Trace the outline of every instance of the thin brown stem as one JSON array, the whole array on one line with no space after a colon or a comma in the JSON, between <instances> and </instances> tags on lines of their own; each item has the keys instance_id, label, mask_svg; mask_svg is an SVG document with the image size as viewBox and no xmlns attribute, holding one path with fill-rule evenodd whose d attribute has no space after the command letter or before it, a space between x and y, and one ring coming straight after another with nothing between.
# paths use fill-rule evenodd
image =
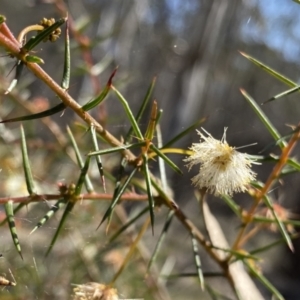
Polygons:
<instances>
[{"instance_id":1,"label":"thin brown stem","mask_svg":"<svg viewBox=\"0 0 300 300\"><path fill-rule=\"evenodd\" d=\"M9 28L6 24L7 23L2 23L0 26L0 33L7 37L10 40L14 42L18 47L18 42L13 34Z\"/></svg>"},{"instance_id":2,"label":"thin brown stem","mask_svg":"<svg viewBox=\"0 0 300 300\"><path fill-rule=\"evenodd\" d=\"M38 195L19 197L4 197L0 198L0 204L4 204L8 202L8 201L12 201L15 203L25 203L45 201L57 200L65 196L58 194L40 194L42 195ZM107 201L111 201L113 197L113 195L112 194L102 193L94 193L92 194L82 194L77 197L79 202L80 201L84 200ZM145 195L141 195L133 193L126 193L122 195L120 200L125 201L147 201L149 196Z\"/></svg>"},{"instance_id":3,"label":"thin brown stem","mask_svg":"<svg viewBox=\"0 0 300 300\"><path fill-rule=\"evenodd\" d=\"M299 124L298 126L286 147L282 149L282 153L278 162L274 167L269 177L264 185L261 190L257 190L256 194L254 196L254 202L252 206L244 219L244 223L239 232L233 244L232 249L234 251L239 249L241 245L241 242L248 226L252 222L253 216L255 212L263 197L266 195L273 185L275 181L279 176L282 169L285 165L292 151L300 137ZM229 261L231 259L232 255L231 254L228 258Z\"/></svg>"}]
</instances>

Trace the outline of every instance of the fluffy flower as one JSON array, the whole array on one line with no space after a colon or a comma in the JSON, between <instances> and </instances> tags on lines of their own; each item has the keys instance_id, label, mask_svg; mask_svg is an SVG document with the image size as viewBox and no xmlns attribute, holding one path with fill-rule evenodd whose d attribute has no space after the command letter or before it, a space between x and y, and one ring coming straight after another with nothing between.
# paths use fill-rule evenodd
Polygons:
<instances>
[{"instance_id":1,"label":"fluffy flower","mask_svg":"<svg viewBox=\"0 0 300 300\"><path fill-rule=\"evenodd\" d=\"M196 164L200 164L200 169L198 174L191 179L194 185L200 188L207 188L208 192L217 195L223 194L230 195L237 192L246 192L249 182L255 179L256 174L251 169L251 165L253 162L247 154L240 153L233 147L229 146L226 140L226 127L221 141L215 139L206 131L202 128L203 131L206 135L197 130L198 133L203 141L199 143L194 143L190 148L194 153L183 161L188 162L187 166L189 169Z\"/></svg>"}]
</instances>

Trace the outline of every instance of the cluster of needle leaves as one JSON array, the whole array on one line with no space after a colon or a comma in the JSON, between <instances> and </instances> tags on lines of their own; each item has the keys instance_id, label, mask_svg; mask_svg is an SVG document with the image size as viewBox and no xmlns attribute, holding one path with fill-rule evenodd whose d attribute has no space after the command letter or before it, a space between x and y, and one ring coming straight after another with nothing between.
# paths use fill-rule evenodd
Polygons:
<instances>
[{"instance_id":1,"label":"cluster of needle leaves","mask_svg":"<svg viewBox=\"0 0 300 300\"><path fill-rule=\"evenodd\" d=\"M28 146L25 132L21 124L20 129L23 167L28 195L24 197L10 197L0 198L5 207L6 217L0 224L8 223L15 247L22 260L23 256L15 219L16 213L33 202L55 201L48 212L34 226L31 233L37 231L59 211L63 211L54 234L45 253L48 257L59 238L69 216L77 203L88 200L110 200L105 212L99 219L99 227L106 221L106 232L109 232L113 215L118 204L127 200L145 201L149 203L137 215L130 219L110 237L109 242L113 242L133 224L148 213L143 225L133 241L128 253L119 269L111 280L109 285L113 286L130 260L135 249L149 226L154 234L155 216L158 207L167 207L168 214L158 242L148 264L148 273L155 262L173 218L176 217L184 228L189 232L191 241L191 251L195 259L195 273L191 275L199 279L200 292L205 290L214 299L226 299L218 292L218 288L207 283L206 278L217 275L203 271L198 249L199 244L220 268L219 276L226 277L236 297L242 299L240 291L230 267L237 261L242 261L249 271L278 299L284 299L280 293L256 267L259 252L264 252L284 242L293 251L292 239L298 237L293 228L300 225L299 221L291 220L285 209L272 201L268 194L271 189L283 176L300 171L300 163L289 155L300 138L299 126L295 126L288 135L282 136L267 117L262 109L245 90L240 91L274 139L274 143L281 151L281 155L262 155L255 158L262 163L269 162L274 163L274 168L266 182L253 182L249 194L253 199L252 207L246 211L229 196L222 197L241 221L241 226L231 247L219 246L212 235L213 229L208 227L205 234L187 217L168 192L168 185L163 175L159 180L151 173L149 163L156 160L162 165L167 164L174 172L183 173L166 154L175 153L186 156L191 153L187 150L171 148L172 144L192 130L200 126L206 119L199 120L166 143L161 140L159 122L163 114L155 100L151 102L155 79L150 83L138 112L134 115L128 102L113 83L117 70L113 71L102 91L92 100L81 106L68 93L70 83L71 63L69 30L67 18L49 21L45 20L39 24L26 27L16 39L9 29L4 16L0 16L0 46L6 50L10 57L15 59L15 77L4 93L10 95L22 77L24 66L52 90L61 102L49 109L36 113L3 120L0 123L23 122L48 117L70 108L86 125L80 124L91 137L92 142L90 152L83 157L70 127L67 128L67 135L75 153L80 172L75 183L59 183L59 190L56 194L38 193L33 178L28 152ZM112 93L120 101L131 126L124 139L119 140L102 127L88 112L98 106ZM39 66L45 62L39 57L32 54L33 49L45 40L56 41L61 31L64 27L65 55L61 84L57 83ZM250 252L246 251L245 244L256 236L257 232L272 226L281 233L280 239ZM247 54L241 53L246 59L260 67L268 73L292 88L268 100L274 101L299 90L299 85ZM116 177L112 177L103 167L106 154L116 153L121 156ZM96 192L89 176L90 164L96 164L104 193ZM144 134L138 123L145 114L148 118L148 125ZM39 32L26 42L26 35L33 30ZM198 199L203 205L208 194L200 193ZM114 191L106 190L107 180L114 184ZM132 191L132 186L143 192L139 194ZM170 277L181 277L187 275L181 273ZM204 214L204 220L214 218ZM100 141L108 147L99 146ZM150 105L151 111L146 110ZM142 176L143 180L136 180ZM156 137L157 143L153 142Z\"/></svg>"},{"instance_id":2,"label":"cluster of needle leaves","mask_svg":"<svg viewBox=\"0 0 300 300\"><path fill-rule=\"evenodd\" d=\"M38 223L32 232L43 225L60 208L66 205L66 207L56 233L46 254L50 252L66 218L78 200L83 200L81 193L84 184L88 193L92 194L94 190L89 179L88 174L91 158L95 157L99 172L105 192L105 178L101 160L101 156L109 153L118 152L134 148L140 148L141 153L130 161L125 154L121 164L120 179L127 164L130 164L133 169L127 179L123 184L117 181L111 203L98 226L108 219L108 227L115 207L119 202L121 197L127 189L132 179L138 170L145 176L147 194L152 230L154 225L154 212L155 202L152 193L151 181L153 180L149 171L148 162L149 157L159 156L172 168L178 173L182 173L178 167L160 150L152 143L159 115L156 101L153 102L149 124L144 136L139 127L138 123L150 101L155 82L154 78L148 89L137 116L134 116L127 102L120 92L113 86L112 80L117 70L116 68L111 75L105 87L95 99L93 99L81 107L81 110L86 116L86 112L101 104L105 99L110 91L114 92L122 104L132 126L129 131L124 141L119 146L99 151L96 123L91 123L87 130L91 135L93 143L93 149L87 156L85 161L83 161L73 135L70 128L66 128L75 151L78 163L81 170L77 183L73 185L60 187L60 193L58 201L48 213ZM29 54L32 49L45 39L66 22L67 19L60 19L42 31L23 45L20 50L22 58L16 61L16 76L4 94L10 93L16 85L22 75L23 66L29 63L33 63L38 64L44 61L40 58ZM37 201L40 196L36 194L27 151L26 139L23 127L21 125L21 134L23 162L26 184L29 195L28 199L24 201L14 210L12 209L13 201L11 200L7 202L6 209L10 226L18 252L22 256L15 226L12 226L13 222L13 212L32 201ZM20 121L24 121L42 118L63 111L66 107L65 103L60 103L54 107L38 113L4 120L0 123L10 123ZM66 26L65 37L65 62L61 87L67 92L69 87L70 75L70 44L69 39L68 26ZM137 137L138 142L130 143L133 136Z\"/></svg>"}]
</instances>

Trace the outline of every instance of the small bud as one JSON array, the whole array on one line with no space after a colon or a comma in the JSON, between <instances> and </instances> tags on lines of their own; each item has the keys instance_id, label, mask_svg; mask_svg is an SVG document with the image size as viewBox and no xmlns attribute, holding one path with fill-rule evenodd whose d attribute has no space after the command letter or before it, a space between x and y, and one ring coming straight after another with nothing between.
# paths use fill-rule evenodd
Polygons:
<instances>
[{"instance_id":1,"label":"small bud","mask_svg":"<svg viewBox=\"0 0 300 300\"><path fill-rule=\"evenodd\" d=\"M47 38L45 38L44 42L48 41L54 42L58 39L61 34L61 28L57 27ZM43 18L40 22L39 24L45 28L43 29L45 29L51 26L55 23L55 19L53 18L49 19Z\"/></svg>"}]
</instances>

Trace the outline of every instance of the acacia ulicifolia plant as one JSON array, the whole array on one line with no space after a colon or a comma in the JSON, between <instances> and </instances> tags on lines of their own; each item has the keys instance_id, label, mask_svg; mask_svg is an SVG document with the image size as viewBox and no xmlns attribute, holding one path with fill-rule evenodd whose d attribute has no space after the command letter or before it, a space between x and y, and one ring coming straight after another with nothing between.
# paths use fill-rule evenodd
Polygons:
<instances>
[{"instance_id":1,"label":"acacia ulicifolia plant","mask_svg":"<svg viewBox=\"0 0 300 300\"><path fill-rule=\"evenodd\" d=\"M28 42L23 45L23 40L24 34L21 34L21 41L15 38L9 29L3 17L0 27L0 45L8 51L11 57L15 57L19 64L26 66L33 74L47 85L62 101L62 105L57 106L51 111L38 116L39 118L66 108L72 109L85 123L94 128L97 133L101 135L104 140L111 145L116 147L116 151L120 151L124 157L128 164L135 165L138 170L149 162L145 156L154 157L158 154L170 164L173 164L162 152L168 152L168 148L161 151L155 148L148 136L150 131L153 131L153 120L151 126L145 135L145 142L142 146L141 153L143 160L139 159L129 150L130 146L124 144L113 136L98 123L87 111L95 106L99 102L98 98L104 98L110 90L114 91L124 106L130 118L133 119L133 126L135 133L140 139L144 139L130 111L128 104L124 98L112 84L112 78L115 72L111 76L105 88L95 100L88 103L82 107L69 95L68 90L55 82L38 64L43 62L37 58L28 60L29 52L32 48L32 43L28 49ZM76 192L77 188L82 186L82 178L79 178L78 185L64 188L65 192L51 195L45 194L30 193L28 197L9 197L1 198L0 202L9 204L18 203L28 204L29 202L51 200L58 200L57 204L50 210L51 216L60 208L62 203L69 203L66 210L60 225L64 222L66 214L71 210L77 200L86 200L90 199L105 200L111 199L113 195L92 193L84 194ZM176 216L188 231L192 231L195 239L205 247L207 251L215 260L221 264L221 259L219 259L204 236L199 230L184 214L174 200L169 197L157 183L153 181L153 176L149 172L144 170L147 175L148 189L149 194L141 195L130 193L123 193L127 190L124 188L118 199L122 200L126 199L132 199L145 201L151 197L149 190L149 182L158 192L157 203L164 203L169 209L174 210ZM30 119L26 117L21 117L10 121L21 121ZM67 19L63 19L53 24L61 26ZM40 29L39 25L35 25L29 29ZM49 216L42 218L43 222L49 219ZM42 38L38 35L40 41L45 39L45 36ZM28 33L28 28L22 31ZM18 237L15 230L14 236ZM19 246L17 250L21 253ZM183 149L181 153L186 153ZM38 226L41 227L41 221ZM54 245L52 241L51 247ZM158 198L162 199L159 202Z\"/></svg>"},{"instance_id":2,"label":"acacia ulicifolia plant","mask_svg":"<svg viewBox=\"0 0 300 300\"><path fill-rule=\"evenodd\" d=\"M125 201L129 200L144 201L148 200L151 220L147 219L122 266L116 274L110 285L98 285L112 292L113 297L117 297L113 286L147 227L151 222L153 230L155 208L164 205L177 218L190 234L194 246L199 243L220 268L222 276L226 277L234 292L245 295L249 292L249 286L242 287L238 282L240 274L244 274L244 270L239 270L239 274L234 273L232 267L237 260L243 261L252 272L257 271L250 266L254 258L243 247L248 240L254 236L253 231L246 232L249 226L259 220L259 207L264 201L272 215L261 222L277 225L286 243L292 248L291 238L285 229L286 224L292 224L291 220L283 220L276 212L268 196L269 190L280 176L282 169L288 161L292 149L299 139L299 129L295 129L291 139L288 143L280 143L281 137L276 135L276 141L282 145L282 154L275 162L275 167L265 184L255 182L256 174L250 166L258 161L247 154L241 153L235 148L228 145L226 138L226 129L221 140L216 140L205 130L197 132L203 141L192 145L190 150L163 147L157 148L154 144L153 140L155 128L159 119L156 113L151 113L148 130L143 136L138 125L137 119L133 115L127 101L112 83L116 70L112 74L105 87L95 99L81 107L68 92L68 84L58 84L39 66L42 60L30 54L32 47L52 34L51 40L56 40L61 26L65 23L66 18L49 24L48 29L55 25L55 32L49 32L44 36L38 34L39 40L24 42L24 37L30 30L41 30L42 24L32 25L22 31L17 40L9 29L3 16L0 25L0 45L13 57L17 59L19 65L23 65L52 90L62 102L53 109L38 116L41 117L67 109L74 111L88 127L92 134L98 134L113 148L88 154L88 158L80 166L81 172L76 185L72 184L68 186L60 185L59 193L50 195L45 193L40 195L34 192L30 192L28 197L12 197L0 198L0 203L25 203L48 200L58 200L55 209L51 209L51 215L64 204L66 208L58 228L61 227L66 217L78 200L113 200L101 222L110 220L113 210L120 200ZM201 190L202 197L206 197L209 193L224 199L241 220L242 225L232 246L221 249L189 219L163 185L159 184L148 168L149 160L155 157L162 159L177 172L179 168L165 155L169 153L177 153L190 156L184 159L189 168L199 163L199 172L192 180L194 185ZM87 188L88 193L82 193L81 189L88 172L90 156L114 152L121 152L123 157L122 168L129 166L134 170L126 179L124 184L117 185L113 193L97 193ZM113 92L121 102L133 128L129 136L135 135L139 142L130 144L131 138L125 142L112 135L91 116L88 111L102 102L107 94ZM247 192L254 200L253 204L249 211L243 211L230 196L238 192ZM142 174L146 183L146 191L141 195L128 191L129 184L133 184L132 180L138 172ZM254 274L280 299L280 293L257 272ZM90 286L86 285L75 291L79 297L89 297L81 293L90 292ZM196 265L202 288L204 288L203 279L203 270L197 261ZM250 96L242 92L245 97L258 114L261 115ZM139 155L135 155L130 151L132 147L137 147L141 150ZM51 249L58 234L58 230L49 248ZM13 121L24 121L29 119L19 118ZM273 126L269 126L271 132L275 132ZM156 190L157 195L153 195L152 189ZM215 228L207 228L210 233ZM153 111L157 109L153 103ZM41 32L46 33L46 27ZM270 125L269 120L265 124ZM26 155L24 160L28 162Z\"/></svg>"}]
</instances>

